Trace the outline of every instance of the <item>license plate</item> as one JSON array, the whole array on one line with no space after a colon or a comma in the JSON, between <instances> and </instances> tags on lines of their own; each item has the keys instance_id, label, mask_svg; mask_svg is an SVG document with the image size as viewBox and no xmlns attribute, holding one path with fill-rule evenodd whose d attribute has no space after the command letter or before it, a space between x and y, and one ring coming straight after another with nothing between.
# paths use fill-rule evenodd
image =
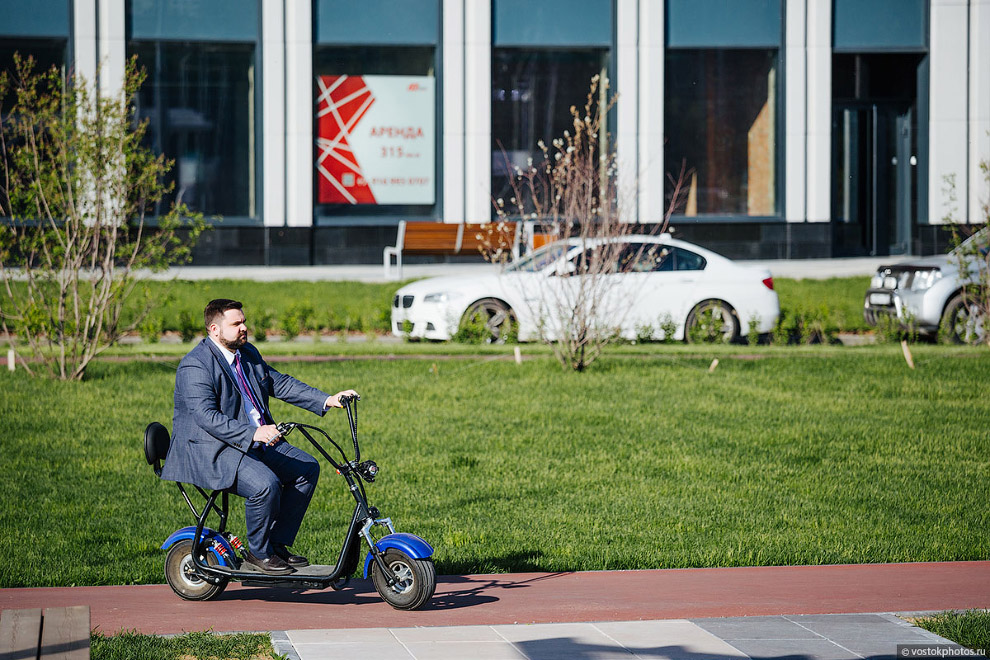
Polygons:
<instances>
[{"instance_id":1,"label":"license plate","mask_svg":"<svg viewBox=\"0 0 990 660\"><path fill-rule=\"evenodd\" d=\"M891 294L887 293L871 293L869 296L869 301L871 305L882 305L886 306L891 304Z\"/></svg>"}]
</instances>

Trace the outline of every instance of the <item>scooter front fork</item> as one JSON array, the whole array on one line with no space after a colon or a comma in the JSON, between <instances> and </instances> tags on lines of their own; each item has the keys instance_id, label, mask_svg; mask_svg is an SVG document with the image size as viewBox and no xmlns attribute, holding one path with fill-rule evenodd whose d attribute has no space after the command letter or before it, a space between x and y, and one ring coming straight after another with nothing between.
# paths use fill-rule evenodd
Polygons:
<instances>
[{"instance_id":1,"label":"scooter front fork","mask_svg":"<svg viewBox=\"0 0 990 660\"><path fill-rule=\"evenodd\" d=\"M383 554L377 546L375 540L369 531L377 524L381 525L389 530L389 534L394 534L395 530L394 526L390 518L384 518L376 519L368 518L361 529L360 532L368 544L371 555L385 579L389 587L393 586L398 582L398 578L389 570L383 559Z\"/></svg>"}]
</instances>

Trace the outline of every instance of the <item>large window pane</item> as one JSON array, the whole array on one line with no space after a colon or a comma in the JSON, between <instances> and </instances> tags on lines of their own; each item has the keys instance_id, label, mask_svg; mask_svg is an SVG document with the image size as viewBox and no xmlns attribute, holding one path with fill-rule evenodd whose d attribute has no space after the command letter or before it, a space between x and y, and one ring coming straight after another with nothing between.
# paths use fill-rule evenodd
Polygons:
<instances>
[{"instance_id":1,"label":"large window pane","mask_svg":"<svg viewBox=\"0 0 990 660\"><path fill-rule=\"evenodd\" d=\"M514 167L526 169L529 159L538 162L543 156L537 144L541 139L548 144L572 127L571 106L582 107L586 100L592 77L604 73L608 63L608 51L603 49L559 50L535 50L511 48L496 48L493 52L492 92L492 193L494 198L504 198L508 206Z\"/></svg>"},{"instance_id":2,"label":"large window pane","mask_svg":"<svg viewBox=\"0 0 990 660\"><path fill-rule=\"evenodd\" d=\"M665 73L665 166L676 175L683 161L692 171L684 216L731 215L770 216L779 214L778 177L778 82L776 50L694 49L688 50L667 50Z\"/></svg>"},{"instance_id":3,"label":"large window pane","mask_svg":"<svg viewBox=\"0 0 990 660\"><path fill-rule=\"evenodd\" d=\"M131 42L128 54L137 54L139 62L147 70L148 78L138 94L137 116L150 122L147 138L152 148L176 161L170 175L175 189L165 202L165 209L173 200L186 203L192 210L211 215L254 217L256 213L255 113L254 44L216 44L189 42Z\"/></svg>"},{"instance_id":4,"label":"large window pane","mask_svg":"<svg viewBox=\"0 0 990 660\"><path fill-rule=\"evenodd\" d=\"M37 73L46 71L53 67L60 70L65 67L67 44L67 39L19 39L3 37L0 41L0 73L5 72L11 77L14 73L14 53L18 54L24 59L30 57L34 59L35 65L33 70ZM7 112L15 100L14 93L12 89L6 98L1 98L3 112Z\"/></svg>"},{"instance_id":5,"label":"large window pane","mask_svg":"<svg viewBox=\"0 0 990 660\"><path fill-rule=\"evenodd\" d=\"M416 216L437 217L439 132L436 111L438 95L435 73L436 48L432 46L316 46L314 50L314 133L317 137L314 155L314 200L317 222L333 224L333 218Z\"/></svg>"}]
</instances>

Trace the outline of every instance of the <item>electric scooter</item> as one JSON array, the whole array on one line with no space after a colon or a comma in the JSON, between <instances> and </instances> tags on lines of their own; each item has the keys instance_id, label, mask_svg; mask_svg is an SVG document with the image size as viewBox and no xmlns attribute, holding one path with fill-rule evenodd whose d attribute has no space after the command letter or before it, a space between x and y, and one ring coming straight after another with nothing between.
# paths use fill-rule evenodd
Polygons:
<instances>
[{"instance_id":1,"label":"electric scooter","mask_svg":"<svg viewBox=\"0 0 990 660\"><path fill-rule=\"evenodd\" d=\"M373 460L361 461L357 432L357 397L341 396L341 402L347 414L355 457L349 461L343 449L321 428L300 423L281 423L276 426L281 439L297 429L347 483L356 504L336 565L312 565L296 569L294 573L274 575L262 572L246 561L246 550L239 538L227 530L229 491L215 490L209 494L198 486L193 486L207 501L200 512L196 509L182 483L177 483L180 493L196 519L196 525L182 528L170 535L160 547L168 550L165 562L165 573L168 584L178 596L186 600L203 601L217 598L232 580L248 586L306 589L344 588L359 566L362 539L367 543L368 551L363 563L363 577L370 576L380 596L395 609L415 610L426 604L435 592L436 574L432 560L433 548L424 539L411 534L397 533L390 518L382 517L378 509L368 504L364 483L373 483L380 470ZM159 477L171 441L168 429L155 421L146 428L144 436L145 458ZM341 460L336 460L314 436L314 432L337 450ZM214 530L205 525L211 511L219 515L219 526Z\"/></svg>"}]
</instances>

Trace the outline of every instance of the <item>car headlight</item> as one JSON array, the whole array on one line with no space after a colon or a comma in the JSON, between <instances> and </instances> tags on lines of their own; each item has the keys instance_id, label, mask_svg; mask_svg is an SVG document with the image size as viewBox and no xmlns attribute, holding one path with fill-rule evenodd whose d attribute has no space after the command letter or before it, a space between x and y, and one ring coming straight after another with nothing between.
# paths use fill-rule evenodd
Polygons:
<instances>
[{"instance_id":1,"label":"car headlight","mask_svg":"<svg viewBox=\"0 0 990 660\"><path fill-rule=\"evenodd\" d=\"M462 294L450 292L437 292L435 293L428 294L423 298L423 302L428 303L444 303L458 298Z\"/></svg>"},{"instance_id":2,"label":"car headlight","mask_svg":"<svg viewBox=\"0 0 990 660\"><path fill-rule=\"evenodd\" d=\"M913 291L924 291L930 288L943 276L939 269L927 269L914 272L910 288Z\"/></svg>"}]
</instances>

